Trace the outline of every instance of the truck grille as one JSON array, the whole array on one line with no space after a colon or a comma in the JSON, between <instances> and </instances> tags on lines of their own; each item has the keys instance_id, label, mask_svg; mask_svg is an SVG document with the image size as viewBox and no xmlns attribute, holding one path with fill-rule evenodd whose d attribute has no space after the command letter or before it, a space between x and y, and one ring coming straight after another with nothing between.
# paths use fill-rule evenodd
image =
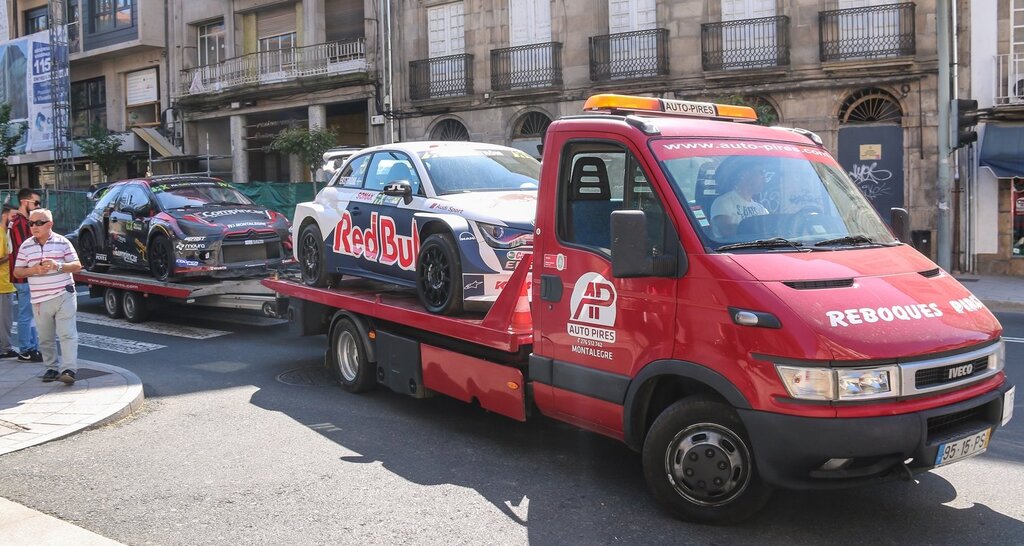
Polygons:
<instances>
[{"instance_id":1,"label":"truck grille","mask_svg":"<svg viewBox=\"0 0 1024 546\"><path fill-rule=\"evenodd\" d=\"M936 417L932 417L927 420L928 440L933 441L945 438L951 434L967 428L972 428L966 425L972 425L982 424L986 422L988 411L987 405L982 405L974 408Z\"/></svg>"},{"instance_id":2,"label":"truck grille","mask_svg":"<svg viewBox=\"0 0 1024 546\"><path fill-rule=\"evenodd\" d=\"M989 361L989 357L982 357L972 360L929 369L918 370L915 375L915 387L919 389L962 380L981 374L988 368ZM956 371L964 371L964 366L971 366L968 372L957 374Z\"/></svg>"}]
</instances>

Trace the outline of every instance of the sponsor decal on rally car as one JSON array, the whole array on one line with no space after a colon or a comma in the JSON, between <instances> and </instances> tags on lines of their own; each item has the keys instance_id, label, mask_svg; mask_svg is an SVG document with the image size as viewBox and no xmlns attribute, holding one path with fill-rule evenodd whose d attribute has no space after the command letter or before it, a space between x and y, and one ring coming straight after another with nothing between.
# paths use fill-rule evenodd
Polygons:
<instances>
[{"instance_id":1,"label":"sponsor decal on rally car","mask_svg":"<svg viewBox=\"0 0 1024 546\"><path fill-rule=\"evenodd\" d=\"M363 229L354 225L351 214L346 210L337 225L332 246L334 252L387 265L395 265L404 270L411 271L415 270L420 241L415 219L411 220L410 236L399 235L395 220L391 217L371 212L369 228Z\"/></svg>"}]
</instances>

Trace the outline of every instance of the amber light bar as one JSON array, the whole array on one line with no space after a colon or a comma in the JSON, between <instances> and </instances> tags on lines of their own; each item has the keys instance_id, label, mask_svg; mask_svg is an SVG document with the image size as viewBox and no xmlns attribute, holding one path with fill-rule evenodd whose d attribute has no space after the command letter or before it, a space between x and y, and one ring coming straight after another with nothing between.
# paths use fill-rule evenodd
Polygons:
<instances>
[{"instance_id":1,"label":"amber light bar","mask_svg":"<svg viewBox=\"0 0 1024 546\"><path fill-rule=\"evenodd\" d=\"M584 106L584 110L590 112L601 112L624 111L654 114L717 119L750 122L757 120L756 112L751 107L701 102L612 94L600 94L589 97Z\"/></svg>"}]
</instances>

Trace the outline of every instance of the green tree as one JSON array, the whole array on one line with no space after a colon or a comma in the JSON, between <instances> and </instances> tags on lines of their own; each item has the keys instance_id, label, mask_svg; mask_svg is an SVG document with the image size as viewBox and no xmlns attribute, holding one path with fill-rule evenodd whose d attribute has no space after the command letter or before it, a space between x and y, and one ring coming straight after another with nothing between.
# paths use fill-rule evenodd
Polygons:
<instances>
[{"instance_id":1,"label":"green tree","mask_svg":"<svg viewBox=\"0 0 1024 546\"><path fill-rule=\"evenodd\" d=\"M323 165L323 153L336 145L337 137L333 132L316 127L309 129L301 127L291 127L279 133L270 144L270 149L285 154L298 156L300 160L309 170L311 176L315 178L315 171Z\"/></svg>"},{"instance_id":2,"label":"green tree","mask_svg":"<svg viewBox=\"0 0 1024 546\"><path fill-rule=\"evenodd\" d=\"M82 152L97 164L106 182L126 160L127 156L121 149L123 142L117 135L103 127L94 124L90 126L88 137L76 140Z\"/></svg>"},{"instance_id":3,"label":"green tree","mask_svg":"<svg viewBox=\"0 0 1024 546\"><path fill-rule=\"evenodd\" d=\"M28 129L28 124L24 122L10 123L11 106L7 103L0 103L0 167L2 167L5 175L7 174L8 158L14 153L16 146Z\"/></svg>"}]
</instances>

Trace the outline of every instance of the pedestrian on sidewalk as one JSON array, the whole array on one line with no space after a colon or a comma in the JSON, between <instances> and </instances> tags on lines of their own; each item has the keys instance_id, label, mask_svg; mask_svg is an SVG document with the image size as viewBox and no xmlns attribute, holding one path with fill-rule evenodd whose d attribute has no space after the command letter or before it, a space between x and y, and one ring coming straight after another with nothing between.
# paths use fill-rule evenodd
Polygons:
<instances>
[{"instance_id":1,"label":"pedestrian on sidewalk","mask_svg":"<svg viewBox=\"0 0 1024 546\"><path fill-rule=\"evenodd\" d=\"M3 203L0 215L0 359L18 358L19 353L13 349L11 335L13 323L13 316L15 287L11 280L11 270L8 264L11 252L10 243L6 227L15 208L7 203Z\"/></svg>"},{"instance_id":2,"label":"pedestrian on sidewalk","mask_svg":"<svg viewBox=\"0 0 1024 546\"><path fill-rule=\"evenodd\" d=\"M19 355L18 362L42 362L43 358L39 350L38 334L33 317L30 290L26 280L14 274L14 269L20 247L32 234L28 224L31 211L39 208L41 204L39 193L29 188L23 188L18 192L19 208L10 213L8 235L11 241L11 252L9 262L9 271L16 290L18 303L17 314Z\"/></svg>"},{"instance_id":3,"label":"pedestrian on sidewalk","mask_svg":"<svg viewBox=\"0 0 1024 546\"><path fill-rule=\"evenodd\" d=\"M38 329L39 343L46 371L43 377L44 383L57 379L69 385L75 382L77 367L78 339L76 320L77 300L72 273L80 271L82 267L74 248L66 238L52 231L53 220L52 213L48 209L38 208L30 213L29 220L32 236L24 242L19 250L14 272L17 277L27 278L30 289L33 314ZM59 360L54 335L59 339L61 355Z\"/></svg>"}]
</instances>

